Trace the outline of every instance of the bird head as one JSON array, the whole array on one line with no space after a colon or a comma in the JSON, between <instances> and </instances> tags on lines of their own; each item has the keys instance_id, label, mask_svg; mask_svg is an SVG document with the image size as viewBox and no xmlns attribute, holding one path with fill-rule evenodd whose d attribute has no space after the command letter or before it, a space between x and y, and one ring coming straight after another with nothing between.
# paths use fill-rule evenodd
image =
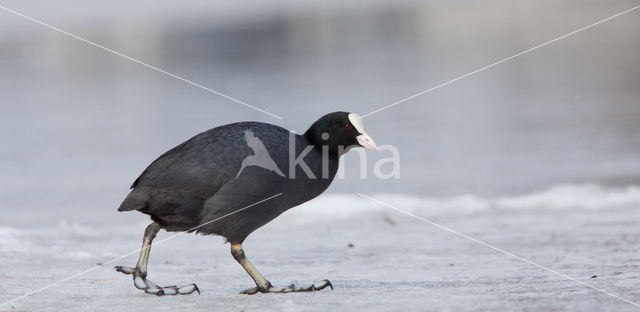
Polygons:
<instances>
[{"instance_id":1,"label":"bird head","mask_svg":"<svg viewBox=\"0 0 640 312\"><path fill-rule=\"evenodd\" d=\"M378 150L376 144L366 131L362 119L358 114L345 112L335 112L326 115L317 120L307 131L305 135L317 145L328 145L330 151L341 153L347 152L350 148L361 146L373 150Z\"/></svg>"}]
</instances>

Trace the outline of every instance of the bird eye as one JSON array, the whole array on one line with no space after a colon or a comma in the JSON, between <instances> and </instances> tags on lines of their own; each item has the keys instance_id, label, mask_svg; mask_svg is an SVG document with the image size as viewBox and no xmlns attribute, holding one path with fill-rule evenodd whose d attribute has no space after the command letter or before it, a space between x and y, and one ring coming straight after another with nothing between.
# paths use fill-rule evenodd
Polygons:
<instances>
[{"instance_id":1,"label":"bird eye","mask_svg":"<svg viewBox=\"0 0 640 312\"><path fill-rule=\"evenodd\" d=\"M349 124L345 124L345 128L348 129L352 128L351 127L351 125Z\"/></svg>"}]
</instances>

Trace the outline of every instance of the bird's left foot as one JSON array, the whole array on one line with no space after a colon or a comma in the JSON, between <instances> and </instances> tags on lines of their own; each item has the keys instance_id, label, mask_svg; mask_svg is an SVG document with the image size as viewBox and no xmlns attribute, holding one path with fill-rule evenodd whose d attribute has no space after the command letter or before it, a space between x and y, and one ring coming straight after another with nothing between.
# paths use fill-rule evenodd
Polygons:
<instances>
[{"instance_id":1,"label":"bird's left foot","mask_svg":"<svg viewBox=\"0 0 640 312\"><path fill-rule=\"evenodd\" d=\"M311 292L321 290L329 286L333 291L333 287L331 283L328 279L326 279L319 282L312 284L308 286L296 286L293 284L283 287L273 287L270 282L267 288L255 287L247 289L241 292L241 294L246 294L251 295L255 294L259 292L266 293L279 293L302 292Z\"/></svg>"},{"instance_id":2,"label":"bird's left foot","mask_svg":"<svg viewBox=\"0 0 640 312\"><path fill-rule=\"evenodd\" d=\"M133 275L134 286L139 289L144 291L149 294L160 296L169 295L185 295L190 294L196 292L200 295L200 290L196 284L191 284L185 285L181 287L173 286L167 286L163 287L158 285L151 281L146 278L146 274L141 274L137 268L121 266L117 266L114 268L118 271L127 275Z\"/></svg>"}]
</instances>

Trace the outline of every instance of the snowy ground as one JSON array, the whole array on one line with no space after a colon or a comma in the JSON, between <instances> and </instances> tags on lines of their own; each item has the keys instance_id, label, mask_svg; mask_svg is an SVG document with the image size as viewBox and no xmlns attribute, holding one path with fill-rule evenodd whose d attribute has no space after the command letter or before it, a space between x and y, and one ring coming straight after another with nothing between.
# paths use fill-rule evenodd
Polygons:
<instances>
[{"instance_id":1,"label":"snowy ground","mask_svg":"<svg viewBox=\"0 0 640 312\"><path fill-rule=\"evenodd\" d=\"M275 284L304 283L326 278L331 280L336 289L311 293L240 295L240 291L253 285L251 280L229 254L229 247L221 238L184 235L159 244L152 249L149 278L162 285L196 282L202 291L201 295L158 297L144 294L134 288L129 277L113 271L113 265L133 265L138 257L134 254L103 266L95 266L139 248L144 222L127 223L126 213L120 220L105 220L104 225L94 226L61 222L55 227L31 228L0 227L0 303L4 302L93 267L92 271L1 307L0 311L162 311L182 309L201 311L264 311L389 310L500 311L505 310L632 311L638 307L592 289L395 211L354 195L328 195L289 212L254 233L244 244L248 256L263 274ZM558 187L541 193L513 198L479 198L471 196L439 199L386 195L373 196L400 208L632 301L640 303L640 213L640 188L608 189L588 185ZM157 242L174 234L161 232Z\"/></svg>"}]
</instances>

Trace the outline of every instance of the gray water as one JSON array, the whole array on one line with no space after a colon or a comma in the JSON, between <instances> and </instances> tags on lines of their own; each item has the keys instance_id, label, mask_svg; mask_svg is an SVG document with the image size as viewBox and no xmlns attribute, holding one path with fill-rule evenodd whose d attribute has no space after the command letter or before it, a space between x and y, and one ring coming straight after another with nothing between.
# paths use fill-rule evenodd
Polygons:
<instances>
[{"instance_id":1,"label":"gray water","mask_svg":"<svg viewBox=\"0 0 640 312\"><path fill-rule=\"evenodd\" d=\"M201 131L233 121L254 120L275 123L302 133L319 115L338 110L366 113L637 5L637 1L527 1L385 1L302 5L280 0L251 10L230 4L218 9L213 3L197 2L197 8L174 8L170 1L142 3L126 9L90 3L74 4L75 10L11 1L2 4L52 23L61 28L283 117L279 120L0 10L0 211L3 223L24 225L66 218L73 220L92 220L116 208L133 180L158 155ZM401 179L380 180L372 177L373 163L389 153L369 154L369 179L360 179L356 156L346 156L346 178L333 183L330 192L403 193L437 196L468 194L493 195L525 193L564 183L595 183L618 186L640 181L640 11L635 11L364 119L369 131L378 144L392 144L400 150Z\"/></svg>"}]
</instances>

